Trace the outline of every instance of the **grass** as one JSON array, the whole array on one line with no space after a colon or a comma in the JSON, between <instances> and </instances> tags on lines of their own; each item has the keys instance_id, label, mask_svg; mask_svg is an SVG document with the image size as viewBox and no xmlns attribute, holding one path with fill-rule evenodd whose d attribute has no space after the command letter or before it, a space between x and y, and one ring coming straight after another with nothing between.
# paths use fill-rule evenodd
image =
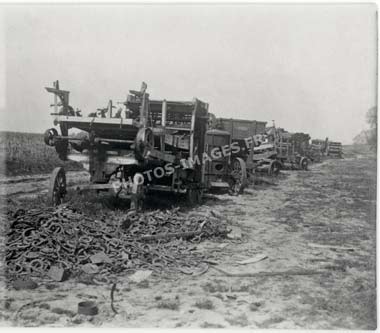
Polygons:
<instances>
[{"instance_id":1,"label":"grass","mask_svg":"<svg viewBox=\"0 0 380 333\"><path fill-rule=\"evenodd\" d=\"M0 174L9 176L20 175L26 175L42 173L50 173L55 167L62 166L68 171L75 170L81 170L82 168L81 164L71 161L64 162L59 159L54 147L47 146L43 140L43 134L15 132L0 132L0 162L4 161L4 163L0 163Z\"/></svg>"},{"instance_id":2,"label":"grass","mask_svg":"<svg viewBox=\"0 0 380 333\"><path fill-rule=\"evenodd\" d=\"M214 309L214 305L212 301L208 299L202 299L204 300L199 300L195 303L195 307L200 308L198 309L203 309L210 310Z\"/></svg>"}]
</instances>

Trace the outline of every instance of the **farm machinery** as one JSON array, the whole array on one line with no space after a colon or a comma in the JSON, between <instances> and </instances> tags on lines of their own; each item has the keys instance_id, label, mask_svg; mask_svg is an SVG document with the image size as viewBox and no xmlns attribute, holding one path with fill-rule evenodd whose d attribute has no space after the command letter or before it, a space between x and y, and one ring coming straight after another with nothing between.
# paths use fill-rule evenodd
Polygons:
<instances>
[{"instance_id":1,"label":"farm machinery","mask_svg":"<svg viewBox=\"0 0 380 333\"><path fill-rule=\"evenodd\" d=\"M308 156L312 161L317 162L321 162L323 157L338 158L342 158L343 156L343 150L341 142L337 142L331 141L327 138L325 140L315 139L311 140L311 144L309 148L308 155Z\"/></svg>"},{"instance_id":2,"label":"farm machinery","mask_svg":"<svg viewBox=\"0 0 380 333\"><path fill-rule=\"evenodd\" d=\"M310 135L303 133L290 133L281 128L277 128L274 126L268 130L269 135L276 149L276 158L281 164L281 168L285 169L296 170L307 170L309 162L307 157L307 153L309 145Z\"/></svg>"},{"instance_id":3,"label":"farm machinery","mask_svg":"<svg viewBox=\"0 0 380 333\"><path fill-rule=\"evenodd\" d=\"M328 139L327 137L326 140L314 139L312 140L307 153L308 158L313 162L314 162L318 163L322 161L322 157L325 155Z\"/></svg>"},{"instance_id":4,"label":"farm machinery","mask_svg":"<svg viewBox=\"0 0 380 333\"><path fill-rule=\"evenodd\" d=\"M266 123L261 121L222 118L218 118L214 120L213 126L217 129L227 131L231 136L231 142L235 149L232 151L233 167L234 170L239 170L242 182L242 187L244 187L248 179L252 177L255 172L264 172L270 175L277 174L280 170L281 165L276 159L276 151L274 145L267 141L267 137L265 133Z\"/></svg>"},{"instance_id":5,"label":"farm machinery","mask_svg":"<svg viewBox=\"0 0 380 333\"><path fill-rule=\"evenodd\" d=\"M208 130L208 104L195 98L191 101L151 100L146 90L147 86L144 82L139 90L130 90L126 100L116 112L111 100L106 108L102 108L84 117L79 110L74 111L69 102L69 91L61 90L57 80L53 86L45 89L54 95L53 113L54 125L59 127L60 135L55 127L45 131L44 140L47 145L54 146L60 159L81 162L90 173L90 183L77 188L101 191L107 190L131 200L131 208L138 210L142 208L145 196L148 192L163 191L186 195L190 204L200 203L203 191L215 188L232 188L241 181L239 173L231 171L231 158L220 153L215 160L204 158L210 150L216 151L229 142L229 136L224 133L216 133ZM60 204L66 194L66 177L64 169L60 167L53 171L49 187L49 200L52 205ZM81 130L79 134L69 134L70 129Z\"/></svg>"},{"instance_id":6,"label":"farm machinery","mask_svg":"<svg viewBox=\"0 0 380 333\"><path fill-rule=\"evenodd\" d=\"M341 142L329 141L327 142L326 155L327 156L334 158L342 158L343 156L343 151L342 144Z\"/></svg>"}]
</instances>

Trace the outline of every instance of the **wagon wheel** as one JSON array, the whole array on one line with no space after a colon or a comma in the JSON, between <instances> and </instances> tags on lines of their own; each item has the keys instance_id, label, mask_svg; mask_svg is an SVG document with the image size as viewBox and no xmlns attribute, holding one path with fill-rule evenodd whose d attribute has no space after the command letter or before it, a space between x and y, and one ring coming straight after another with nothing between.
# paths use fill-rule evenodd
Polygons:
<instances>
[{"instance_id":1,"label":"wagon wheel","mask_svg":"<svg viewBox=\"0 0 380 333\"><path fill-rule=\"evenodd\" d=\"M190 205L188 206L193 206L200 205L202 202L203 191L201 189L197 188L188 188L186 192L187 202Z\"/></svg>"},{"instance_id":2,"label":"wagon wheel","mask_svg":"<svg viewBox=\"0 0 380 333\"><path fill-rule=\"evenodd\" d=\"M57 206L63 202L63 199L66 194L66 178L64 169L61 167L56 167L52 173L49 186L48 195L49 204L53 206Z\"/></svg>"},{"instance_id":3,"label":"wagon wheel","mask_svg":"<svg viewBox=\"0 0 380 333\"><path fill-rule=\"evenodd\" d=\"M281 169L281 164L276 160L274 160L270 162L268 169L268 175L271 176L277 176L279 173Z\"/></svg>"},{"instance_id":4,"label":"wagon wheel","mask_svg":"<svg viewBox=\"0 0 380 333\"><path fill-rule=\"evenodd\" d=\"M308 159L306 157L302 157L300 161L300 165L301 169L306 171L307 169L308 171Z\"/></svg>"},{"instance_id":5,"label":"wagon wheel","mask_svg":"<svg viewBox=\"0 0 380 333\"><path fill-rule=\"evenodd\" d=\"M246 165L243 159L239 158L235 158L232 162L232 168L231 175L233 179L232 185L231 188L233 195L237 195L242 192L244 188L247 184L247 174Z\"/></svg>"}]
</instances>

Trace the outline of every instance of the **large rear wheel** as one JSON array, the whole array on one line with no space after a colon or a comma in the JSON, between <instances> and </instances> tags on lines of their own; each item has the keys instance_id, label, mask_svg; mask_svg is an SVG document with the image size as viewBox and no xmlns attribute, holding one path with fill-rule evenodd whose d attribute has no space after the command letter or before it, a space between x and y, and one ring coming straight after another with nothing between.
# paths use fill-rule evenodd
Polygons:
<instances>
[{"instance_id":1,"label":"large rear wheel","mask_svg":"<svg viewBox=\"0 0 380 333\"><path fill-rule=\"evenodd\" d=\"M64 169L62 167L58 167L54 169L50 179L48 194L48 201L50 205L55 206L60 205L63 201L66 194L66 177Z\"/></svg>"}]
</instances>

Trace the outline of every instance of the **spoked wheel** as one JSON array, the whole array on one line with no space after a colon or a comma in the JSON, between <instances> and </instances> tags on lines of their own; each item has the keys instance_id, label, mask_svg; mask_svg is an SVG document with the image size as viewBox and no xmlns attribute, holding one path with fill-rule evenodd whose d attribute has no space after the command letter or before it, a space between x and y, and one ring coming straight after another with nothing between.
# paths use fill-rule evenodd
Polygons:
<instances>
[{"instance_id":1,"label":"spoked wheel","mask_svg":"<svg viewBox=\"0 0 380 333\"><path fill-rule=\"evenodd\" d=\"M233 179L231 187L232 194L237 195L241 193L246 185L247 185L247 174L246 165L244 160L240 158L235 158L232 162L232 168L231 175Z\"/></svg>"},{"instance_id":2,"label":"spoked wheel","mask_svg":"<svg viewBox=\"0 0 380 333\"><path fill-rule=\"evenodd\" d=\"M200 189L192 188L188 188L186 194L187 198L187 202L189 206L193 206L201 204L202 202L203 191Z\"/></svg>"},{"instance_id":3,"label":"spoked wheel","mask_svg":"<svg viewBox=\"0 0 380 333\"><path fill-rule=\"evenodd\" d=\"M56 168L55 168L51 176L50 181L48 195L49 204L53 206L56 206L61 204L66 194L66 177L64 169L62 167L58 167Z\"/></svg>"},{"instance_id":4,"label":"spoked wheel","mask_svg":"<svg viewBox=\"0 0 380 333\"><path fill-rule=\"evenodd\" d=\"M279 173L281 169L281 164L276 160L274 160L270 162L268 170L268 175L271 176L277 176Z\"/></svg>"},{"instance_id":5,"label":"spoked wheel","mask_svg":"<svg viewBox=\"0 0 380 333\"><path fill-rule=\"evenodd\" d=\"M300 161L300 165L301 169L306 171L307 169L308 171L308 159L306 157L302 157Z\"/></svg>"}]
</instances>

